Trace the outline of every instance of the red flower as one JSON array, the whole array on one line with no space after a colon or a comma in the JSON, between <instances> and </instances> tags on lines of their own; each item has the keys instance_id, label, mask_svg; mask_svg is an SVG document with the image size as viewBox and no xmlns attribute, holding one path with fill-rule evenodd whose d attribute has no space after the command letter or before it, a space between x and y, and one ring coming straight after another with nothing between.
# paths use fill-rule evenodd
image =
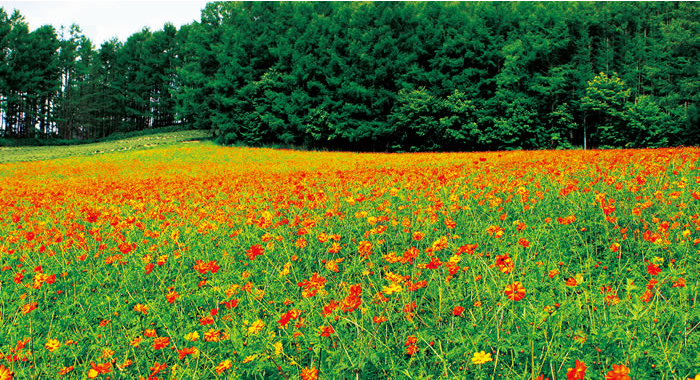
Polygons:
<instances>
[{"instance_id":1,"label":"red flower","mask_svg":"<svg viewBox=\"0 0 700 380\"><path fill-rule=\"evenodd\" d=\"M436 269L442 265L442 261L437 257L433 256L431 259L430 263L426 264L425 268L426 267L428 269Z\"/></svg>"},{"instance_id":2,"label":"red flower","mask_svg":"<svg viewBox=\"0 0 700 380\"><path fill-rule=\"evenodd\" d=\"M409 345L406 349L406 353L411 356L414 354L418 351L418 347L414 345Z\"/></svg>"},{"instance_id":3,"label":"red flower","mask_svg":"<svg viewBox=\"0 0 700 380\"><path fill-rule=\"evenodd\" d=\"M455 306L452 313L454 316L458 316L458 317L462 315L465 309L464 307L460 306Z\"/></svg>"},{"instance_id":4,"label":"red flower","mask_svg":"<svg viewBox=\"0 0 700 380\"><path fill-rule=\"evenodd\" d=\"M331 337L329 336L335 333L335 331L331 325L329 325L329 326L323 327L323 329L320 335L322 337Z\"/></svg>"},{"instance_id":5,"label":"red flower","mask_svg":"<svg viewBox=\"0 0 700 380\"><path fill-rule=\"evenodd\" d=\"M133 246L127 243L121 243L119 246L119 251L120 249L121 253L125 255L132 251L134 248Z\"/></svg>"},{"instance_id":6,"label":"red flower","mask_svg":"<svg viewBox=\"0 0 700 380\"><path fill-rule=\"evenodd\" d=\"M281 316L280 320L276 321L280 326L280 328L284 328L289 322L291 320L295 319L299 316L300 312L297 310L289 310Z\"/></svg>"},{"instance_id":7,"label":"red flower","mask_svg":"<svg viewBox=\"0 0 700 380\"><path fill-rule=\"evenodd\" d=\"M568 368L567 374L568 380L583 380L585 376L586 368L585 363L578 360L576 360L574 368Z\"/></svg>"},{"instance_id":8,"label":"red flower","mask_svg":"<svg viewBox=\"0 0 700 380\"><path fill-rule=\"evenodd\" d=\"M651 276L655 276L659 274L661 272L661 268L654 264L649 264L647 267L647 273L651 275Z\"/></svg>"},{"instance_id":9,"label":"red flower","mask_svg":"<svg viewBox=\"0 0 700 380\"><path fill-rule=\"evenodd\" d=\"M233 308L237 306L239 302L238 299L232 299L232 300L225 302L224 305L225 305L227 309L229 309Z\"/></svg>"},{"instance_id":10,"label":"red flower","mask_svg":"<svg viewBox=\"0 0 700 380\"><path fill-rule=\"evenodd\" d=\"M261 245L257 244L252 246L251 247L251 248L246 251L249 259L254 260L256 256L262 255L264 253L264 249Z\"/></svg>"}]
</instances>

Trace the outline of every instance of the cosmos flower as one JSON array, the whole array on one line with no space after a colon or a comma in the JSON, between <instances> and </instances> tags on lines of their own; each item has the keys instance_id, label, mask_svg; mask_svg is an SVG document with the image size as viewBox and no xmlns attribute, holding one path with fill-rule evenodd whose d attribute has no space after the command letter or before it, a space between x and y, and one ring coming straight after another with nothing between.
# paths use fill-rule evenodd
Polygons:
<instances>
[{"instance_id":1,"label":"cosmos flower","mask_svg":"<svg viewBox=\"0 0 700 380\"><path fill-rule=\"evenodd\" d=\"M491 354L492 353L486 353L485 351L481 351L479 352L475 352L471 360L473 364L479 365L482 364L489 362L493 360Z\"/></svg>"},{"instance_id":2,"label":"cosmos flower","mask_svg":"<svg viewBox=\"0 0 700 380\"><path fill-rule=\"evenodd\" d=\"M0 364L0 380L12 380L14 377L14 373L10 369L5 367L4 365Z\"/></svg>"},{"instance_id":3,"label":"cosmos flower","mask_svg":"<svg viewBox=\"0 0 700 380\"><path fill-rule=\"evenodd\" d=\"M218 374L220 374L226 370L231 368L232 367L232 363L231 360L227 359L219 363L215 368L215 372Z\"/></svg>"},{"instance_id":4,"label":"cosmos flower","mask_svg":"<svg viewBox=\"0 0 700 380\"><path fill-rule=\"evenodd\" d=\"M576 359L575 363L575 367L573 368L568 368L567 371L567 376L568 380L583 380L585 377L585 373L587 368L584 363Z\"/></svg>"},{"instance_id":5,"label":"cosmos flower","mask_svg":"<svg viewBox=\"0 0 700 380\"><path fill-rule=\"evenodd\" d=\"M612 364L612 370L607 373L604 380L631 380L629 374L631 370L624 365L620 365Z\"/></svg>"},{"instance_id":6,"label":"cosmos flower","mask_svg":"<svg viewBox=\"0 0 700 380\"><path fill-rule=\"evenodd\" d=\"M317 368L313 367L309 368L310 367L304 367L302 370L301 375L301 379L304 380L314 380L318 379L319 375L319 371Z\"/></svg>"},{"instance_id":7,"label":"cosmos flower","mask_svg":"<svg viewBox=\"0 0 700 380\"><path fill-rule=\"evenodd\" d=\"M50 339L45 345L45 347L49 352L53 352L57 350L61 345L61 344L58 340L54 339Z\"/></svg>"},{"instance_id":8,"label":"cosmos flower","mask_svg":"<svg viewBox=\"0 0 700 380\"><path fill-rule=\"evenodd\" d=\"M264 322L260 319L259 319L255 321L249 326L247 331L249 335L254 335L261 331L264 326L265 326Z\"/></svg>"},{"instance_id":9,"label":"cosmos flower","mask_svg":"<svg viewBox=\"0 0 700 380\"><path fill-rule=\"evenodd\" d=\"M170 344L170 338L168 337L158 337L154 339L153 345L153 349L158 350L162 349L166 347Z\"/></svg>"},{"instance_id":10,"label":"cosmos flower","mask_svg":"<svg viewBox=\"0 0 700 380\"><path fill-rule=\"evenodd\" d=\"M504 292L509 299L515 301L520 301L525 297L526 291L525 289L519 281L510 284L505 287Z\"/></svg>"}]
</instances>

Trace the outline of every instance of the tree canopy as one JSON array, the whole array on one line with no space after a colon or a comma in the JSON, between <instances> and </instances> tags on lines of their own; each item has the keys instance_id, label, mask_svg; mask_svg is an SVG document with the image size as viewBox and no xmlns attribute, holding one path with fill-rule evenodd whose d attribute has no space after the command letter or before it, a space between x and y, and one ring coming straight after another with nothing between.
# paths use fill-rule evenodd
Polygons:
<instances>
[{"instance_id":1,"label":"tree canopy","mask_svg":"<svg viewBox=\"0 0 700 380\"><path fill-rule=\"evenodd\" d=\"M585 147L653 147L673 145L696 145L700 140L700 6L692 2L456 2L331 2L220 2L207 4L198 21L178 29L169 23L156 32L145 28L123 41L111 40L96 48L76 25L58 31L47 25L30 32L20 12L9 14L0 7L0 132L4 137L65 138L92 138L171 125L214 130L223 144L280 144L316 148L387 151L542 149Z\"/></svg>"}]
</instances>

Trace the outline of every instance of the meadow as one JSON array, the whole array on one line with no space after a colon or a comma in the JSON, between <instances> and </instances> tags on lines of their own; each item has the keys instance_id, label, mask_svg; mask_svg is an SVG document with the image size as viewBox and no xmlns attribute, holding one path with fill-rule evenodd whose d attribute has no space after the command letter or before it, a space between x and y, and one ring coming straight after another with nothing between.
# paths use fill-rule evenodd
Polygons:
<instances>
[{"instance_id":1,"label":"meadow","mask_svg":"<svg viewBox=\"0 0 700 380\"><path fill-rule=\"evenodd\" d=\"M426 379L688 379L700 374L700 310L697 306L700 265L700 148L637 150L382 154L299 151L221 147L207 141L39 161L0 164L0 378L133 378Z\"/></svg>"},{"instance_id":2,"label":"meadow","mask_svg":"<svg viewBox=\"0 0 700 380\"><path fill-rule=\"evenodd\" d=\"M135 136L85 144L49 146L0 146L0 163L4 163L34 161L81 156L146 149L153 147L168 145L185 142L209 139L211 135L207 132L198 130L183 130L183 131L163 133L152 133L141 136Z\"/></svg>"}]
</instances>

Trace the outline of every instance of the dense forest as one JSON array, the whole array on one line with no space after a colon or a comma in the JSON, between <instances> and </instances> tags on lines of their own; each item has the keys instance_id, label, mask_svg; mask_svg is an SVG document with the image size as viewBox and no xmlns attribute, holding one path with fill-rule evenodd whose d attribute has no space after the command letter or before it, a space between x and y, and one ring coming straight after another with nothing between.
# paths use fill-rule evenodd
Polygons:
<instances>
[{"instance_id":1,"label":"dense forest","mask_svg":"<svg viewBox=\"0 0 700 380\"><path fill-rule=\"evenodd\" d=\"M313 148L389 151L544 149L576 147L650 147L700 144L700 4L693 2L470 2L466 3L404 2L261 2L250 3L220 2L207 4L198 22L177 28L167 23L160 31L141 30L123 42L113 39L96 48L76 25L63 30L44 25L30 32L21 13L0 8L0 136L7 138L86 139L173 125L214 131L222 143L254 145L284 144Z\"/></svg>"}]
</instances>

